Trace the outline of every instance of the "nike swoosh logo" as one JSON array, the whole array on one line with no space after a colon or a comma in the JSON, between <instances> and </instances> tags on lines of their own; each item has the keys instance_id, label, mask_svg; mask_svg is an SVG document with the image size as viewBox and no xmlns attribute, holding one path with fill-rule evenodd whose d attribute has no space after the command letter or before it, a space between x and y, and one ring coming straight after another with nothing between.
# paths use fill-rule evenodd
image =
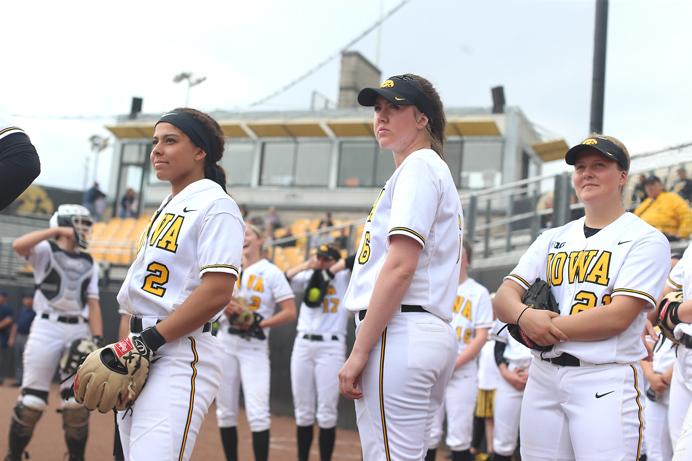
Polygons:
<instances>
[{"instance_id":1,"label":"nike swoosh logo","mask_svg":"<svg viewBox=\"0 0 692 461\"><path fill-rule=\"evenodd\" d=\"M619 241L618 244L619 245L633 241L631 240L627 240L625 241Z\"/></svg>"},{"instance_id":2,"label":"nike swoosh logo","mask_svg":"<svg viewBox=\"0 0 692 461\"><path fill-rule=\"evenodd\" d=\"M186 207L184 207L183 210L183 212L188 213L186 212L198 211L195 209L189 209Z\"/></svg>"},{"instance_id":3,"label":"nike swoosh logo","mask_svg":"<svg viewBox=\"0 0 692 461\"><path fill-rule=\"evenodd\" d=\"M595 394L595 398L598 399L599 399L614 392L615 391L610 391L602 394L599 394L597 391Z\"/></svg>"},{"instance_id":4,"label":"nike swoosh logo","mask_svg":"<svg viewBox=\"0 0 692 461\"><path fill-rule=\"evenodd\" d=\"M401 98L396 96L393 98L397 101L404 101L407 99L403 98Z\"/></svg>"}]
</instances>

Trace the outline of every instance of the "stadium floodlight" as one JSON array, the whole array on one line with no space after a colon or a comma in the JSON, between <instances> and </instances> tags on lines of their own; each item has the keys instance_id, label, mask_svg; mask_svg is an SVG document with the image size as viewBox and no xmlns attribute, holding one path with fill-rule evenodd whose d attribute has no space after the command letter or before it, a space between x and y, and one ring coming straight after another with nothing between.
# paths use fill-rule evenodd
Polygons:
<instances>
[{"instance_id":1,"label":"stadium floodlight","mask_svg":"<svg viewBox=\"0 0 692 461\"><path fill-rule=\"evenodd\" d=\"M178 83L185 81L187 81L187 85L185 105L187 108L189 99L190 88L196 86L200 84L206 80L206 76L197 77L195 78L193 73L189 72L180 72L173 77L173 82Z\"/></svg>"},{"instance_id":2,"label":"stadium floodlight","mask_svg":"<svg viewBox=\"0 0 692 461\"><path fill-rule=\"evenodd\" d=\"M97 182L97 175L99 154L107 148L109 147L110 142L110 138L97 135L93 135L88 138L91 144L91 149L94 154L93 182Z\"/></svg>"}]
</instances>

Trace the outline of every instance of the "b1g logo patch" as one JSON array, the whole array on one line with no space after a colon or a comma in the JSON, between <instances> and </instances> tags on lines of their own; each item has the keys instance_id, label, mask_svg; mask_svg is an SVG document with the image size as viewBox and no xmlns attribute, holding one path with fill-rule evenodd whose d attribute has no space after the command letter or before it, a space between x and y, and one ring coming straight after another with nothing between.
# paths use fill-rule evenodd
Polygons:
<instances>
[{"instance_id":1,"label":"b1g logo patch","mask_svg":"<svg viewBox=\"0 0 692 461\"><path fill-rule=\"evenodd\" d=\"M134 349L134 347L130 339L131 338L125 338L114 345L113 347L118 358L122 357L126 354Z\"/></svg>"}]
</instances>

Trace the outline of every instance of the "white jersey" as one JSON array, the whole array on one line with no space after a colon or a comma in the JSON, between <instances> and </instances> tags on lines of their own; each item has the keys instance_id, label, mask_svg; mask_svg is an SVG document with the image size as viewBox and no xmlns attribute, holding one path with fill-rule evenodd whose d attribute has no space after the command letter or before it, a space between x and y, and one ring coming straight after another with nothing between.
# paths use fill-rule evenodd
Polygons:
<instances>
[{"instance_id":1,"label":"white jersey","mask_svg":"<svg viewBox=\"0 0 692 461\"><path fill-rule=\"evenodd\" d=\"M129 270L117 297L122 312L141 317L166 317L185 301L200 284L202 275L208 272L219 272L231 274L238 278L244 238L244 226L238 206L221 188L217 183L207 179L202 179L189 185L172 198L167 197L154 215L142 237L137 255Z\"/></svg>"},{"instance_id":2,"label":"white jersey","mask_svg":"<svg viewBox=\"0 0 692 461\"><path fill-rule=\"evenodd\" d=\"M432 149L421 149L410 154L399 166L388 180L369 213L359 247L353 273L346 297L346 309L353 311L367 309L378 277L386 257L390 236L403 235L414 239L423 247L409 288L400 302L407 305L418 305L449 323L452 318L452 309L460 268L460 248L462 236L462 211L459 195L447 165Z\"/></svg>"},{"instance_id":3,"label":"white jersey","mask_svg":"<svg viewBox=\"0 0 692 461\"><path fill-rule=\"evenodd\" d=\"M683 291L683 300L688 301L692 299L692 244L690 244L685 251L681 259L672 270L668 276L667 285L677 291ZM675 327L674 334L679 340L683 334L692 336L692 324L684 323L680 323Z\"/></svg>"},{"instance_id":4,"label":"white jersey","mask_svg":"<svg viewBox=\"0 0 692 461\"><path fill-rule=\"evenodd\" d=\"M56 303L49 301L41 290L37 289L34 296L34 309L37 313L41 313L88 317L88 309L86 303L81 301L79 294L72 293L73 302L65 299L55 299ZM75 269L83 273L72 274L74 279L89 278L84 295L84 301L88 298L99 299L99 290L98 286L99 274L98 265L81 253L62 252L67 260L73 259ZM49 242L44 240L40 242L31 249L27 259L32 266L34 282L40 284L53 269L53 251ZM61 281L58 285L65 283Z\"/></svg>"},{"instance_id":5,"label":"white jersey","mask_svg":"<svg viewBox=\"0 0 692 461\"><path fill-rule=\"evenodd\" d=\"M236 285L233 296L237 298L243 298L250 309L261 315L266 319L274 314L276 304L288 299L294 299L294 294L285 276L278 267L264 258L243 269ZM220 319L221 325L221 331L225 331L230 325L227 316L222 315ZM269 329L264 329L266 335Z\"/></svg>"},{"instance_id":6,"label":"white jersey","mask_svg":"<svg viewBox=\"0 0 692 461\"><path fill-rule=\"evenodd\" d=\"M676 360L676 349L674 346L673 342L667 339L661 334L659 336L659 340L654 347L652 365L652 370L656 373L663 373L667 371L669 367L673 366Z\"/></svg>"},{"instance_id":7,"label":"white jersey","mask_svg":"<svg viewBox=\"0 0 692 461\"><path fill-rule=\"evenodd\" d=\"M297 327L299 333L327 335L338 335L345 338L349 314L342 304L349 282L351 272L346 269L337 273L328 285L326 294L321 306L313 308L309 307L303 302L300 308ZM298 274L291 279L291 286L297 291L305 291L314 270L307 270Z\"/></svg>"},{"instance_id":8,"label":"white jersey","mask_svg":"<svg viewBox=\"0 0 692 461\"><path fill-rule=\"evenodd\" d=\"M451 324L454 330L458 346L458 354L463 351L475 336L477 328L491 328L493 323L493 318L492 307L489 293L487 289L472 278L469 278L458 286L457 293L454 302L453 317ZM475 360L469 363L475 364Z\"/></svg>"},{"instance_id":9,"label":"white jersey","mask_svg":"<svg viewBox=\"0 0 692 461\"><path fill-rule=\"evenodd\" d=\"M587 239L584 234L584 218L573 221L561 227L548 230L538 237L522 257L516 267L507 277L526 289L537 279L545 280L549 284L563 316L576 314L584 310L610 303L612 297L624 295L645 300L651 307L655 307L670 267L670 246L664 235L631 213L623 213L619 218ZM647 355L641 337L647 315L642 311L625 331L613 337L598 341L569 341L555 345L551 351L543 353L543 357L554 357L566 352L584 361L598 364L636 362Z\"/></svg>"},{"instance_id":10,"label":"white jersey","mask_svg":"<svg viewBox=\"0 0 692 461\"><path fill-rule=\"evenodd\" d=\"M500 375L499 370L495 361L494 354L495 340L489 339L483 347L479 355L478 376L478 388L482 390L493 390L497 388L498 379L502 379Z\"/></svg>"}]
</instances>

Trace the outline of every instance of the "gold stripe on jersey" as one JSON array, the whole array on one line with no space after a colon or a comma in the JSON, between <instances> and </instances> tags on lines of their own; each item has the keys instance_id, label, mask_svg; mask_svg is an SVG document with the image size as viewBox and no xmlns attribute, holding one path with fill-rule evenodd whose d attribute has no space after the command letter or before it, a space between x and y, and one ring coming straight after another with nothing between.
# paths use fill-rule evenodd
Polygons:
<instances>
[{"instance_id":1,"label":"gold stripe on jersey","mask_svg":"<svg viewBox=\"0 0 692 461\"><path fill-rule=\"evenodd\" d=\"M394 227L389 230L389 234L391 234L394 232L398 232L403 231L412 235L417 238L424 244L425 244L425 238L419 233L414 230L407 227L399 226L398 227Z\"/></svg>"},{"instance_id":2,"label":"gold stripe on jersey","mask_svg":"<svg viewBox=\"0 0 692 461\"><path fill-rule=\"evenodd\" d=\"M385 327L381 337L381 349L379 373L379 395L381 419L383 434L383 439L386 458L387 461L391 461L388 440L386 421L384 403L383 381L384 369L385 354L387 330Z\"/></svg>"},{"instance_id":3,"label":"gold stripe on jersey","mask_svg":"<svg viewBox=\"0 0 692 461\"><path fill-rule=\"evenodd\" d=\"M514 273L512 273L507 276L513 278L520 282L527 289L529 288L531 284L526 281L525 279Z\"/></svg>"},{"instance_id":4,"label":"gold stripe on jersey","mask_svg":"<svg viewBox=\"0 0 692 461\"><path fill-rule=\"evenodd\" d=\"M656 300L654 297L647 293L642 291L624 288L614 288L612 294L619 293L628 293L637 294L642 296L651 301L651 302L655 307L657 304Z\"/></svg>"},{"instance_id":5,"label":"gold stripe on jersey","mask_svg":"<svg viewBox=\"0 0 692 461\"><path fill-rule=\"evenodd\" d=\"M224 269L229 269L236 272L236 273L240 273L239 269L235 266L234 265L220 264L211 264L209 265L201 266L200 271L203 271L209 269L214 269L219 268Z\"/></svg>"},{"instance_id":6,"label":"gold stripe on jersey","mask_svg":"<svg viewBox=\"0 0 692 461\"><path fill-rule=\"evenodd\" d=\"M191 387L189 401L189 408L179 454L178 460L181 461L184 457L187 438L190 426L194 408L195 392L195 382L197 374L196 366L199 359L196 347L196 343L194 337L188 337L191 343L191 348L193 355L193 359L190 364L192 369L191 382Z\"/></svg>"},{"instance_id":7,"label":"gold stripe on jersey","mask_svg":"<svg viewBox=\"0 0 692 461\"><path fill-rule=\"evenodd\" d=\"M643 418L643 408L640 400L641 396L638 385L638 376L636 368L632 365L629 365L632 369L634 376L634 386L636 393L636 398L635 398L638 409L639 428L638 435L637 455L635 460L639 460L640 456L643 437L643 429L644 425Z\"/></svg>"},{"instance_id":8,"label":"gold stripe on jersey","mask_svg":"<svg viewBox=\"0 0 692 461\"><path fill-rule=\"evenodd\" d=\"M19 128L14 126L10 126L0 130L0 138L2 138L11 134L18 133L24 133L24 131L23 130Z\"/></svg>"},{"instance_id":9,"label":"gold stripe on jersey","mask_svg":"<svg viewBox=\"0 0 692 461\"><path fill-rule=\"evenodd\" d=\"M679 284L674 281L669 277L668 276L667 282L672 286L678 290L682 289L682 285Z\"/></svg>"}]
</instances>

